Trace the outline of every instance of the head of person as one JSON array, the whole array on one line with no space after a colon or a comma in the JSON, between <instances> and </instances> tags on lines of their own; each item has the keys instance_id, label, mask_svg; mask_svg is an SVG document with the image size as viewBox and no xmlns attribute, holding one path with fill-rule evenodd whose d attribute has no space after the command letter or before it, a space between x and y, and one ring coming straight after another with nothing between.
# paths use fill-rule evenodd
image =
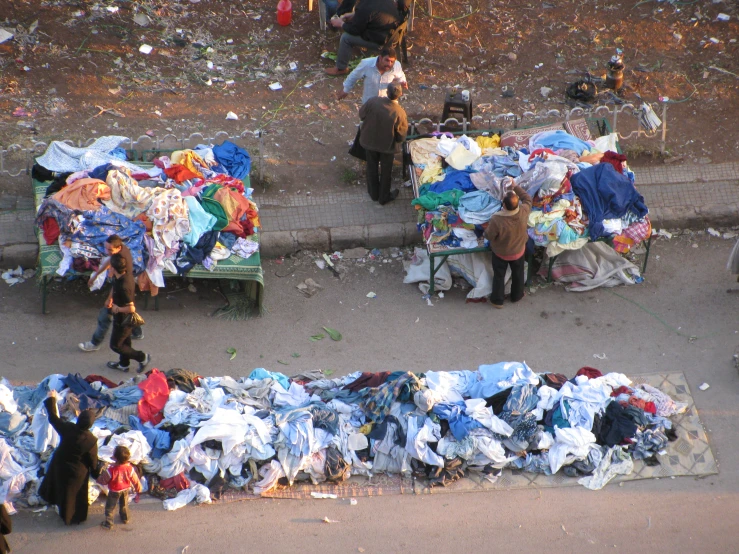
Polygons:
<instances>
[{"instance_id":1,"label":"head of person","mask_svg":"<svg viewBox=\"0 0 739 554\"><path fill-rule=\"evenodd\" d=\"M95 414L91 409L81 411L81 412L77 418L76 424L78 428L85 430L89 430L92 426L95 420Z\"/></svg>"},{"instance_id":2,"label":"head of person","mask_svg":"<svg viewBox=\"0 0 739 554\"><path fill-rule=\"evenodd\" d=\"M120 464L123 464L129 461L131 456L129 449L126 446L119 445L114 448L113 457L116 462Z\"/></svg>"},{"instance_id":3,"label":"head of person","mask_svg":"<svg viewBox=\"0 0 739 554\"><path fill-rule=\"evenodd\" d=\"M110 264L113 270L117 273L122 275L128 270L126 260L121 254L118 253L111 256Z\"/></svg>"},{"instance_id":4,"label":"head of person","mask_svg":"<svg viewBox=\"0 0 739 554\"><path fill-rule=\"evenodd\" d=\"M391 100L397 100L401 97L402 93L402 87L400 84L392 82L387 87L387 97Z\"/></svg>"},{"instance_id":5,"label":"head of person","mask_svg":"<svg viewBox=\"0 0 739 554\"><path fill-rule=\"evenodd\" d=\"M519 198L517 194L513 191L508 191L505 195L503 201L503 205L506 211L512 211L516 210L519 206Z\"/></svg>"},{"instance_id":6,"label":"head of person","mask_svg":"<svg viewBox=\"0 0 739 554\"><path fill-rule=\"evenodd\" d=\"M106 240L104 244L107 255L111 256L111 255L119 253L123 244L122 240L119 236L115 235L110 235Z\"/></svg>"},{"instance_id":7,"label":"head of person","mask_svg":"<svg viewBox=\"0 0 739 554\"><path fill-rule=\"evenodd\" d=\"M377 60L377 67L379 71L383 72L383 73L392 69L397 59L397 55L395 49L391 47L383 47L381 50Z\"/></svg>"}]
</instances>

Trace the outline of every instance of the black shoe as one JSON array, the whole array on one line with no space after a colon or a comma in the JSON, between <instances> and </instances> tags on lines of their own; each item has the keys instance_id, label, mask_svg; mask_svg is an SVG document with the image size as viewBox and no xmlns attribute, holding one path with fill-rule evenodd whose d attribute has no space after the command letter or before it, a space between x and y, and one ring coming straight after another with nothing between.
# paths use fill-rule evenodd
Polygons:
<instances>
[{"instance_id":1,"label":"black shoe","mask_svg":"<svg viewBox=\"0 0 739 554\"><path fill-rule=\"evenodd\" d=\"M398 197L399 193L399 189L395 189L390 192L389 199L385 202L380 202L381 205L384 205L394 200Z\"/></svg>"},{"instance_id":2,"label":"black shoe","mask_svg":"<svg viewBox=\"0 0 739 554\"><path fill-rule=\"evenodd\" d=\"M106 364L108 368L117 370L125 372L129 372L129 366L123 366L118 362L113 362L111 361Z\"/></svg>"},{"instance_id":3,"label":"black shoe","mask_svg":"<svg viewBox=\"0 0 739 554\"><path fill-rule=\"evenodd\" d=\"M137 369L137 373L142 373L150 362L151 361L151 357L149 354L145 354L145 359L143 362L139 362L139 368Z\"/></svg>"}]
</instances>

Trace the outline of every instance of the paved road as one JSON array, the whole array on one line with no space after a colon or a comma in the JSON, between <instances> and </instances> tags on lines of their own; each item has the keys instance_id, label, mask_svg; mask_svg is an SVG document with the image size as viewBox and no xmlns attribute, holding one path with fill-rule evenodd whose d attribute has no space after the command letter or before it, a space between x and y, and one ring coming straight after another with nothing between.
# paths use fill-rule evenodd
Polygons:
<instances>
[{"instance_id":1,"label":"paved road","mask_svg":"<svg viewBox=\"0 0 739 554\"><path fill-rule=\"evenodd\" d=\"M247 552L463 552L514 549L520 552L735 552L739 511L739 448L736 437L739 379L730 359L739 342L739 294L725 292L736 285L724 269L733 242L702 235L657 242L643 285L576 294L554 287L539 289L516 307L493 312L489 305L464 304L464 292L456 288L429 308L414 285L403 285L400 262L351 268L342 282L307 260L292 267L266 262L267 317L233 324L207 317L221 302L209 283L197 281L198 292L171 291L163 297L160 312L147 312L147 336L143 342L159 368L186 367L208 375L243 375L260 366L292 374L314 368L335 369L339 375L352 371L473 369L482 363L523 359L537 371L558 370L570 375L583 365L632 374L684 371L720 467L720 474L701 479L687 478L630 482L596 492L573 488L448 495L360 498L357 506L334 500L297 501L269 500L188 508L168 514L156 502L133 507L133 524L107 533L98 528L103 510L94 506L88 523L76 529L65 529L53 513L15 515L15 533L9 537L16 553L77 552L141 552L186 553ZM110 351L82 354L74 346L90 332L101 296L71 289L51 296L49 315L40 316L37 292L32 282L11 289L0 282L0 375L16 380L37 381L51 372L104 373ZM294 286L310 276L326 288L310 299L302 297ZM339 329L345 337L341 342L307 340L324 325ZM228 362L230 346L238 350L236 360ZM704 392L696 388L704 381L712 386ZM595 353L608 355L604 361L593 359ZM372 301L365 296L371 290L379 295ZM321 523L325 516L338 523Z\"/></svg>"}]
</instances>

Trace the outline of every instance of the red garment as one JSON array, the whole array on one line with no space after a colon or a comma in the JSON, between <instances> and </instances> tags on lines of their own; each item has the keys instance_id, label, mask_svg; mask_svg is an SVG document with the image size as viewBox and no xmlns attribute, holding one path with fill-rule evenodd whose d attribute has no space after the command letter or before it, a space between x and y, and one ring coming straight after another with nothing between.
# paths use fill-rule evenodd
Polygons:
<instances>
[{"instance_id":1,"label":"red garment","mask_svg":"<svg viewBox=\"0 0 739 554\"><path fill-rule=\"evenodd\" d=\"M164 489L170 489L175 488L178 492L190 488L190 483L183 471L182 473L174 476L174 477L166 479L161 479L159 485Z\"/></svg>"},{"instance_id":2,"label":"red garment","mask_svg":"<svg viewBox=\"0 0 739 554\"><path fill-rule=\"evenodd\" d=\"M56 242L60 234L60 229L58 223L53 217L49 217L44 220L42 224L42 228L43 236L47 245L52 244Z\"/></svg>"},{"instance_id":3,"label":"red garment","mask_svg":"<svg viewBox=\"0 0 739 554\"><path fill-rule=\"evenodd\" d=\"M592 379L604 376L601 371L597 369L587 366L580 368L576 374L576 376L585 375L588 379Z\"/></svg>"},{"instance_id":4,"label":"red garment","mask_svg":"<svg viewBox=\"0 0 739 554\"><path fill-rule=\"evenodd\" d=\"M390 374L389 372L378 372L380 373L363 372L361 376L351 383L348 384L343 387L344 390L349 390L356 392L364 388L376 388L386 382Z\"/></svg>"},{"instance_id":5,"label":"red garment","mask_svg":"<svg viewBox=\"0 0 739 554\"><path fill-rule=\"evenodd\" d=\"M186 166L175 164L168 168L164 169L164 173L166 174L168 178L172 178L179 184L187 180L199 178L201 176L189 170Z\"/></svg>"},{"instance_id":6,"label":"red garment","mask_svg":"<svg viewBox=\"0 0 739 554\"><path fill-rule=\"evenodd\" d=\"M611 394L612 397L616 397L622 394L625 394L630 395L633 393L633 389L629 387L625 386L621 386L616 389L615 388Z\"/></svg>"},{"instance_id":7,"label":"red garment","mask_svg":"<svg viewBox=\"0 0 739 554\"><path fill-rule=\"evenodd\" d=\"M225 186L238 192L243 195L245 191L244 185L242 181L234 177L223 174L218 174L213 177L208 178L206 181L207 184L216 183Z\"/></svg>"},{"instance_id":8,"label":"red garment","mask_svg":"<svg viewBox=\"0 0 739 554\"><path fill-rule=\"evenodd\" d=\"M162 411L169 397L169 389L165 375L155 368L151 372L148 378L137 386L144 392L142 397L138 403L138 409L139 417L142 422L150 422L155 425L159 423L163 420L163 416Z\"/></svg>"},{"instance_id":9,"label":"red garment","mask_svg":"<svg viewBox=\"0 0 739 554\"><path fill-rule=\"evenodd\" d=\"M623 174L623 162L627 161L627 157L612 151L606 151L601 159L601 163L610 163L616 170L619 174Z\"/></svg>"},{"instance_id":10,"label":"red garment","mask_svg":"<svg viewBox=\"0 0 739 554\"><path fill-rule=\"evenodd\" d=\"M93 374L91 374L83 379L90 384L94 382L100 382L104 385L109 388L115 388L119 386L113 382L105 377Z\"/></svg>"},{"instance_id":11,"label":"red garment","mask_svg":"<svg viewBox=\"0 0 739 554\"><path fill-rule=\"evenodd\" d=\"M127 490L133 487L137 493L142 492L142 486L137 473L131 464L127 462L123 464L116 464L108 468L110 479L108 483L108 487L111 492L118 492Z\"/></svg>"},{"instance_id":12,"label":"red garment","mask_svg":"<svg viewBox=\"0 0 739 554\"><path fill-rule=\"evenodd\" d=\"M636 407L646 412L656 415L656 407L654 403L632 396L628 399L628 404Z\"/></svg>"}]
</instances>

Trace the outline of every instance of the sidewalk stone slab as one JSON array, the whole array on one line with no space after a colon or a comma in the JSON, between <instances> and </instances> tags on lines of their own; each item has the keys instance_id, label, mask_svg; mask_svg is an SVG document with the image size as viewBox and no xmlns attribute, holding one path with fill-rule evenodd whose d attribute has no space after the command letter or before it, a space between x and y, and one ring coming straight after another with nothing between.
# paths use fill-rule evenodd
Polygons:
<instances>
[{"instance_id":1,"label":"sidewalk stone slab","mask_svg":"<svg viewBox=\"0 0 739 554\"><path fill-rule=\"evenodd\" d=\"M389 223L387 224L377 224L368 226L368 235L367 246L371 248L384 248L394 246L402 246L404 233L404 223Z\"/></svg>"},{"instance_id":2,"label":"sidewalk stone slab","mask_svg":"<svg viewBox=\"0 0 739 554\"><path fill-rule=\"evenodd\" d=\"M404 234L403 245L406 246L415 245L419 244L423 242L423 237L420 231L419 231L416 223L408 222L404 224Z\"/></svg>"},{"instance_id":3,"label":"sidewalk stone slab","mask_svg":"<svg viewBox=\"0 0 739 554\"><path fill-rule=\"evenodd\" d=\"M706 226L712 225L717 226L731 226L739 224L739 213L734 206L723 204L713 204L702 206L697 208L697 212L702 218Z\"/></svg>"},{"instance_id":4,"label":"sidewalk stone slab","mask_svg":"<svg viewBox=\"0 0 739 554\"><path fill-rule=\"evenodd\" d=\"M332 251L349 249L365 245L367 243L366 228L363 226L346 226L342 227L337 227L330 229L331 247Z\"/></svg>"},{"instance_id":5,"label":"sidewalk stone slab","mask_svg":"<svg viewBox=\"0 0 739 554\"><path fill-rule=\"evenodd\" d=\"M314 250L327 251L330 247L330 235L328 229L304 229L297 231L297 240L299 248L303 250Z\"/></svg>"},{"instance_id":6,"label":"sidewalk stone slab","mask_svg":"<svg viewBox=\"0 0 739 554\"><path fill-rule=\"evenodd\" d=\"M289 253L295 252L297 248L297 242L291 231L279 231L277 232L269 232L260 234L260 254L265 257L277 257Z\"/></svg>"},{"instance_id":7,"label":"sidewalk stone slab","mask_svg":"<svg viewBox=\"0 0 739 554\"><path fill-rule=\"evenodd\" d=\"M25 268L32 268L36 266L38 254L38 245L35 243L20 244L0 247L0 263L2 267L7 268L16 267L19 265Z\"/></svg>"}]
</instances>

